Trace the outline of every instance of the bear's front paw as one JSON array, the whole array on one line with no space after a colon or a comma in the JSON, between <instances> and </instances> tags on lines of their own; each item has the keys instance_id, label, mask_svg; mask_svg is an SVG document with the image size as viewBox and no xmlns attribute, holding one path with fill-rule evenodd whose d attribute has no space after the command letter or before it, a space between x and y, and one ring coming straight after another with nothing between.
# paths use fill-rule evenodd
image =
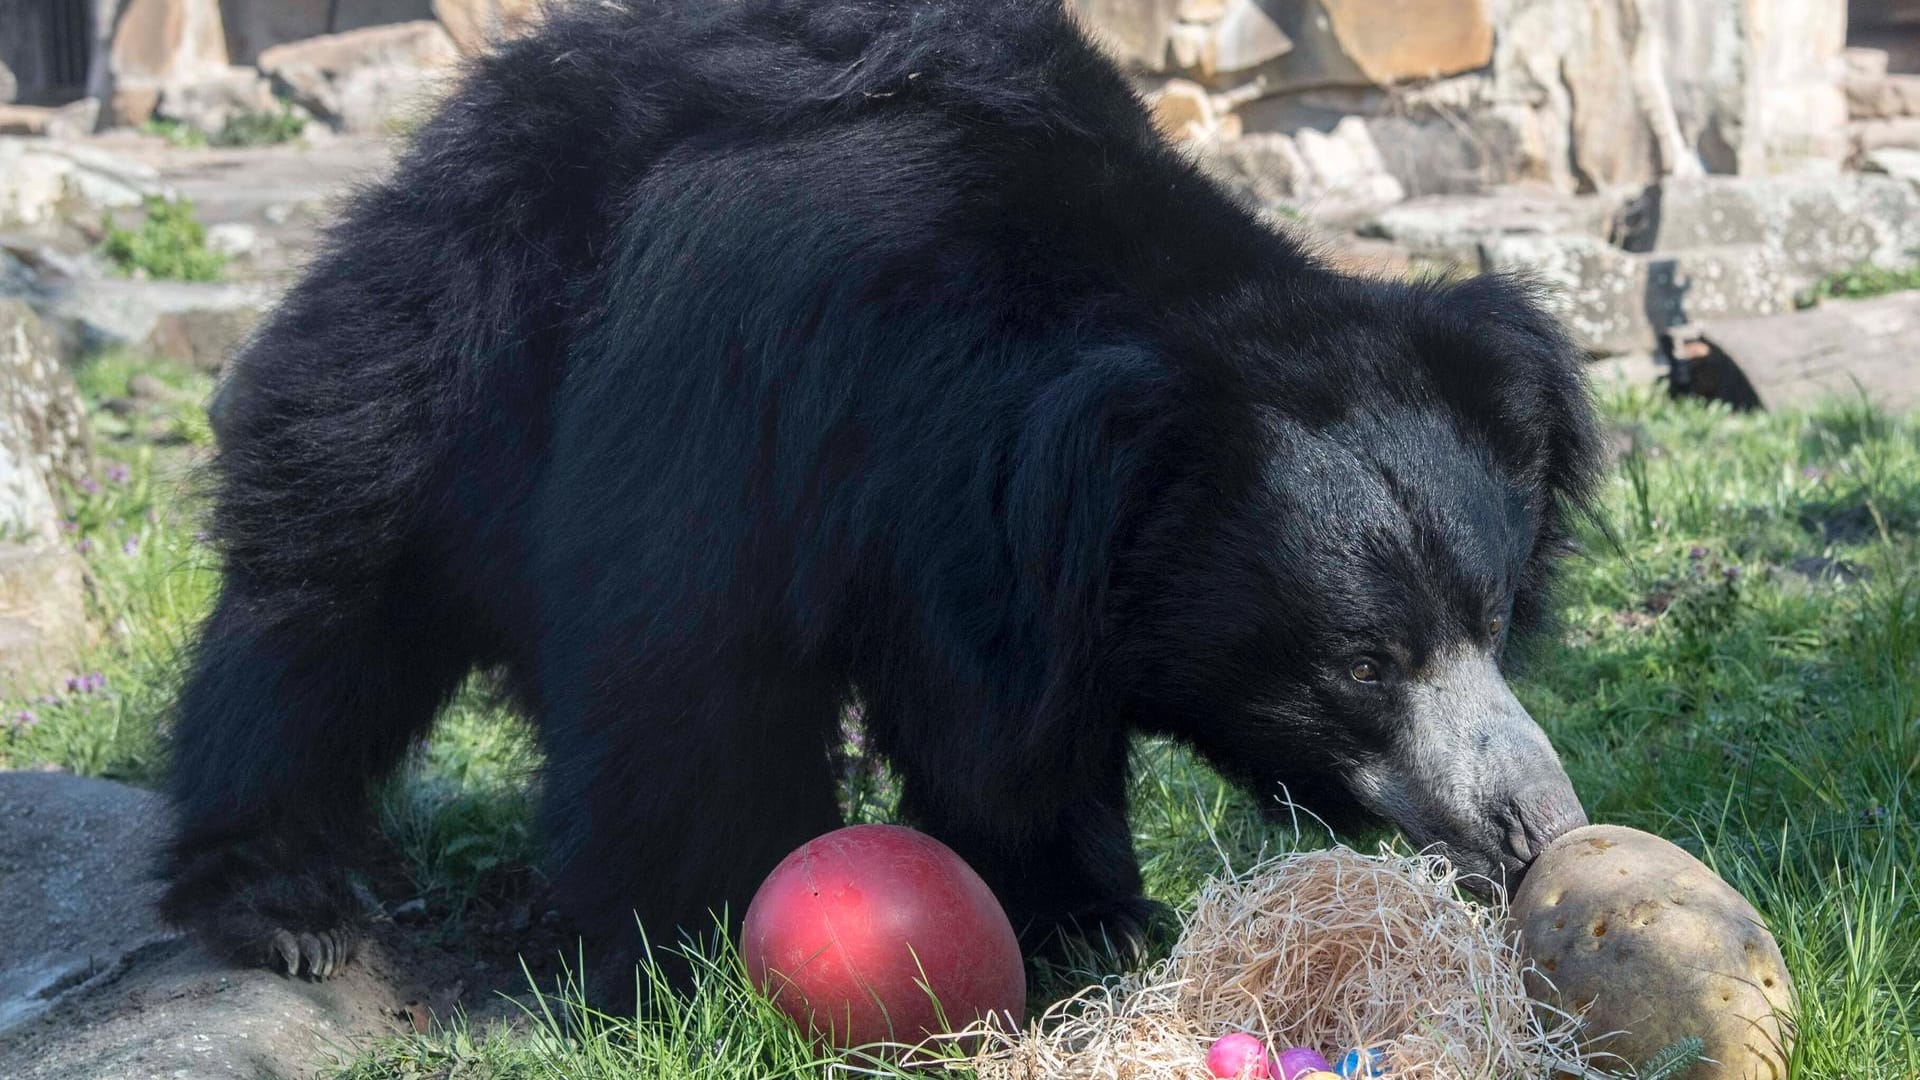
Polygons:
<instances>
[{"instance_id":1,"label":"bear's front paw","mask_svg":"<svg viewBox=\"0 0 1920 1080\"><path fill-rule=\"evenodd\" d=\"M353 886L344 870L329 860L317 860L315 866L295 871L272 868L231 849L215 855L177 861L159 908L164 918L191 933L212 951L235 963L261 965L288 975L325 979L344 966L356 955L374 913L373 904Z\"/></svg>"},{"instance_id":2,"label":"bear's front paw","mask_svg":"<svg viewBox=\"0 0 1920 1080\"><path fill-rule=\"evenodd\" d=\"M1030 954L1070 956L1088 951L1116 959L1126 964L1137 964L1168 947L1178 934L1178 920L1169 906L1142 895L1105 900L1052 916L1028 921L1021 934L1022 949Z\"/></svg>"}]
</instances>

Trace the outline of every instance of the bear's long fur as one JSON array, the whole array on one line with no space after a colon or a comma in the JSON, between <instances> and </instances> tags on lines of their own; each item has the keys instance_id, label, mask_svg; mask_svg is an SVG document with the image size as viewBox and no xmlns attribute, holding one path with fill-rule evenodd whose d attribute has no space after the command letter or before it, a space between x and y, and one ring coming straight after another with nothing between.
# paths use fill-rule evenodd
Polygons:
<instances>
[{"instance_id":1,"label":"bear's long fur","mask_svg":"<svg viewBox=\"0 0 1920 1080\"><path fill-rule=\"evenodd\" d=\"M1147 913L1124 813L1128 735L1147 730L1189 738L1251 784L1344 805L1340 763L1386 733L1303 681L1337 655L1335 606L1414 604L1423 651L1460 636L1443 612L1464 581L1501 580L1517 626L1536 622L1568 510L1591 481L1594 437L1572 349L1516 283L1398 284L1341 276L1225 194L1157 136L1132 91L1055 3L1036 0L627 0L564 5L533 35L480 60L388 178L357 194L309 271L241 356L221 397L213 531L227 574L178 710L171 789L181 817L163 910L233 954L324 974L347 955L360 910L346 876L370 827L367 794L476 666L500 666L549 753L543 821L561 901L607 956L632 959L635 911L656 942L741 910L762 876L791 847L838 824L826 749L841 709L857 693L875 743L904 778L906 814L979 868L1031 942L1063 925L1132 935ZM1375 587L1372 540L1327 542L1360 499L1324 467L1329 455L1385 455L1354 484L1423 507L1387 538L1464 567L1448 585ZM1282 718L1283 744L1243 734L1255 712ZM1472 541L1476 528L1520 537L1510 551Z\"/></svg>"}]
</instances>

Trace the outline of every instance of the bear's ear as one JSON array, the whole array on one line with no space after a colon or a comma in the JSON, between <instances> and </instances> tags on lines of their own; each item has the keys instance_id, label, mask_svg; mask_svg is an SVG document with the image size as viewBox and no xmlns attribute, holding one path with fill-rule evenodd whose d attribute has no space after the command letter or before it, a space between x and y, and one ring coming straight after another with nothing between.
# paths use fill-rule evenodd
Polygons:
<instances>
[{"instance_id":1,"label":"bear's ear","mask_svg":"<svg viewBox=\"0 0 1920 1080\"><path fill-rule=\"evenodd\" d=\"M1429 335L1423 350L1437 392L1485 439L1509 474L1531 490L1541 519L1535 545L1516 592L1513 624L1521 630L1540 624L1555 561L1570 550L1573 518L1595 518L1594 500L1603 471L1598 416L1584 369L1585 358L1542 302L1542 288L1524 278L1494 275L1433 289L1428 295Z\"/></svg>"},{"instance_id":2,"label":"bear's ear","mask_svg":"<svg viewBox=\"0 0 1920 1080\"><path fill-rule=\"evenodd\" d=\"M1506 467L1566 510L1589 511L1601 472L1599 427L1581 353L1542 302L1543 289L1523 278L1490 274L1447 287L1430 296L1428 325L1435 328L1422 350L1440 395L1484 437Z\"/></svg>"}]
</instances>

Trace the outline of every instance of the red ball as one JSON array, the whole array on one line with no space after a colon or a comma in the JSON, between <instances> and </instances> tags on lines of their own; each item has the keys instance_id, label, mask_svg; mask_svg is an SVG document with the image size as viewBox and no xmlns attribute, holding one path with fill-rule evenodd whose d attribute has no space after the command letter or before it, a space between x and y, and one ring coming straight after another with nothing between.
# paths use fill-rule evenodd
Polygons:
<instances>
[{"instance_id":1,"label":"red ball","mask_svg":"<svg viewBox=\"0 0 1920 1080\"><path fill-rule=\"evenodd\" d=\"M989 1013L1001 1013L1017 1026L1024 1018L1026 982L1021 954L1007 915L983 880L950 849L925 834L893 825L861 825L838 830L808 842L785 858L760 886L745 915L742 952L750 977L803 1029L812 1029L842 1048L885 1042L916 1043L927 1036L958 1029Z\"/></svg>"}]
</instances>

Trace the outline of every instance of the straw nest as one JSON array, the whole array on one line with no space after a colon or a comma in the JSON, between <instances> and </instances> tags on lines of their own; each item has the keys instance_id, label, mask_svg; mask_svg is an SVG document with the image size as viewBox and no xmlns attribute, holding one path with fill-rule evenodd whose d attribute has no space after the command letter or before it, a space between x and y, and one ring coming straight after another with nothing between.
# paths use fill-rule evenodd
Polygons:
<instances>
[{"instance_id":1,"label":"straw nest","mask_svg":"<svg viewBox=\"0 0 1920 1080\"><path fill-rule=\"evenodd\" d=\"M1348 1047L1382 1047L1393 1080L1506 1080L1582 1072L1574 1022L1535 1011L1522 982L1523 962L1503 932L1503 914L1457 899L1452 871L1443 860L1425 856L1367 855L1336 848L1278 857L1239 875L1217 878L1204 889L1171 956L1145 972L1087 990L1052 1007L1024 1033L980 1028L972 1033L974 1055L966 1064L984 1080L1210 1080L1203 1059L1213 1040L1230 1031L1252 1032L1274 1048L1308 1045L1332 1056Z\"/></svg>"}]
</instances>

